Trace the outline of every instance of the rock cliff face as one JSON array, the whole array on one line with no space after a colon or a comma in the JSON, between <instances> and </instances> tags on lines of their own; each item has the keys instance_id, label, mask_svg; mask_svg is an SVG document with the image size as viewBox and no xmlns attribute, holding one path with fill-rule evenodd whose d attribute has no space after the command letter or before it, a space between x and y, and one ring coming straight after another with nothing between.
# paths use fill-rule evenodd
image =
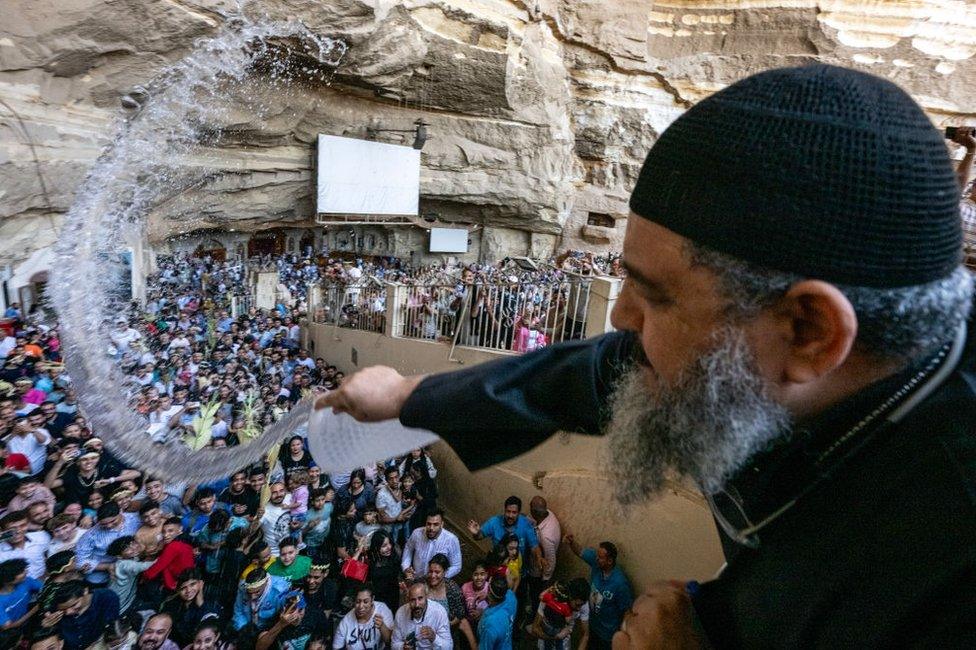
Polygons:
<instances>
[{"instance_id":1,"label":"rock cliff face","mask_svg":"<svg viewBox=\"0 0 976 650\"><path fill-rule=\"evenodd\" d=\"M287 90L257 81L252 90L269 109L260 119L242 110L214 156L227 173L159 212L157 235L173 231L166 217L193 215L195 226L246 229L309 223L314 211L313 143L318 133L364 137L365 127L408 128L421 115L429 124L431 138L423 151L422 208L446 218L486 224L489 253L538 254L569 246L620 248L628 192L644 156L658 134L686 107L729 82L762 68L819 60L864 68L902 84L928 109L938 124L963 122L975 111L976 89L965 82L976 68L976 7L957 0L890 2L843 0L687 0L650 3L638 0L331 0L253 0L243 9L248 15L300 19L315 33L343 38L351 46L331 85L305 82ZM217 31L237 5L223 0L5 0L0 40L0 262L15 263L52 241L77 187L109 137L121 96L192 50L194 41Z\"/></svg>"}]
</instances>

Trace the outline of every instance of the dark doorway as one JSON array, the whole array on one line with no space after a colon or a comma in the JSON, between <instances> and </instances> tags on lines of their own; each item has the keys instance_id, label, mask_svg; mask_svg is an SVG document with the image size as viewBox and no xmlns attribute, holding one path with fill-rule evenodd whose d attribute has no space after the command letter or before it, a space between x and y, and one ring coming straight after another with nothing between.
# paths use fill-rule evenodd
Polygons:
<instances>
[{"instance_id":1,"label":"dark doorway","mask_svg":"<svg viewBox=\"0 0 976 650\"><path fill-rule=\"evenodd\" d=\"M284 252L285 238L278 230L269 230L256 233L252 236L248 242L248 257L268 255L282 255Z\"/></svg>"}]
</instances>

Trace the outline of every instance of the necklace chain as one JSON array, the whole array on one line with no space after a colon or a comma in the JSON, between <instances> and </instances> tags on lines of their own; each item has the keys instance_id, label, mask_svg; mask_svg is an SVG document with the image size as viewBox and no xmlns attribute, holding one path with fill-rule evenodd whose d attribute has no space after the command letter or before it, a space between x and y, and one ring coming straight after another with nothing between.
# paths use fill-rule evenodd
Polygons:
<instances>
[{"instance_id":1,"label":"necklace chain","mask_svg":"<svg viewBox=\"0 0 976 650\"><path fill-rule=\"evenodd\" d=\"M78 477L79 483L84 487L90 487L97 481L99 473L97 468L93 471L91 480L86 483L84 478L79 472Z\"/></svg>"},{"instance_id":2,"label":"necklace chain","mask_svg":"<svg viewBox=\"0 0 976 650\"><path fill-rule=\"evenodd\" d=\"M919 383L934 371L943 362L951 348L951 344L947 342L928 363L886 400L863 418L838 439L827 449L819 455L816 464L820 465L855 435L860 432L884 413L890 410L894 405L913 391Z\"/></svg>"}]
</instances>

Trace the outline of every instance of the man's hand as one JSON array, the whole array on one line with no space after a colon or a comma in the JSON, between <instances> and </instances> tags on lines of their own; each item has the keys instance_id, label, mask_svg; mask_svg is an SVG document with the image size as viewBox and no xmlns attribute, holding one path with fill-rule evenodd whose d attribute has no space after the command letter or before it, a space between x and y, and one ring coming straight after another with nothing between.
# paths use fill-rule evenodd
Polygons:
<instances>
[{"instance_id":1,"label":"man's hand","mask_svg":"<svg viewBox=\"0 0 976 650\"><path fill-rule=\"evenodd\" d=\"M420 376L405 377L392 368L381 366L374 366L359 371L343 382L340 387L316 399L314 409L319 409L331 407L335 413L347 413L359 421L374 422L398 418L403 405L409 396L424 377Z\"/></svg>"},{"instance_id":2,"label":"man's hand","mask_svg":"<svg viewBox=\"0 0 976 650\"><path fill-rule=\"evenodd\" d=\"M52 612L44 612L41 623L42 627L49 628L53 627L59 623L63 617L64 612L60 611L56 611Z\"/></svg>"},{"instance_id":3,"label":"man's hand","mask_svg":"<svg viewBox=\"0 0 976 650\"><path fill-rule=\"evenodd\" d=\"M480 532L480 526L477 521L473 520L469 520L467 527L469 531L472 535L477 537Z\"/></svg>"},{"instance_id":4,"label":"man's hand","mask_svg":"<svg viewBox=\"0 0 976 650\"><path fill-rule=\"evenodd\" d=\"M661 581L651 585L647 591L635 601L630 611L625 614L621 630L614 635L612 642L612 650L648 650L667 649L690 650L700 648L701 644L693 629L691 600L685 589L685 584L679 581Z\"/></svg>"},{"instance_id":5,"label":"man's hand","mask_svg":"<svg viewBox=\"0 0 976 650\"><path fill-rule=\"evenodd\" d=\"M548 572L550 565L549 560L543 555L540 559L540 568L542 573Z\"/></svg>"},{"instance_id":6,"label":"man's hand","mask_svg":"<svg viewBox=\"0 0 976 650\"><path fill-rule=\"evenodd\" d=\"M972 127L958 127L952 140L952 141L965 147L970 152L976 151L976 128Z\"/></svg>"},{"instance_id":7,"label":"man's hand","mask_svg":"<svg viewBox=\"0 0 976 650\"><path fill-rule=\"evenodd\" d=\"M404 570L404 574L408 581L413 581L415 576L415 571L413 567L409 567Z\"/></svg>"},{"instance_id":8,"label":"man's hand","mask_svg":"<svg viewBox=\"0 0 976 650\"><path fill-rule=\"evenodd\" d=\"M281 612L280 619L285 625L291 626L296 625L302 619L302 612L298 607L297 603L293 603Z\"/></svg>"},{"instance_id":9,"label":"man's hand","mask_svg":"<svg viewBox=\"0 0 976 650\"><path fill-rule=\"evenodd\" d=\"M435 632L431 627L427 626L421 626L418 637L432 642L435 638Z\"/></svg>"}]
</instances>

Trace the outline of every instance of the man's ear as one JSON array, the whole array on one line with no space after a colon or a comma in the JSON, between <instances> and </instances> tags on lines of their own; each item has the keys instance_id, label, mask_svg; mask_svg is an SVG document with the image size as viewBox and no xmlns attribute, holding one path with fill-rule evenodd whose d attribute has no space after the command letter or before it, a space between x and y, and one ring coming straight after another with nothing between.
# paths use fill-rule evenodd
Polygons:
<instances>
[{"instance_id":1,"label":"man's ear","mask_svg":"<svg viewBox=\"0 0 976 650\"><path fill-rule=\"evenodd\" d=\"M849 356L857 334L858 325L855 310L845 295L833 285L819 280L806 280L794 284L784 296L780 305L780 313L788 322L789 339L788 356L783 368L786 380L795 383L804 383L816 380L841 366Z\"/></svg>"}]
</instances>

